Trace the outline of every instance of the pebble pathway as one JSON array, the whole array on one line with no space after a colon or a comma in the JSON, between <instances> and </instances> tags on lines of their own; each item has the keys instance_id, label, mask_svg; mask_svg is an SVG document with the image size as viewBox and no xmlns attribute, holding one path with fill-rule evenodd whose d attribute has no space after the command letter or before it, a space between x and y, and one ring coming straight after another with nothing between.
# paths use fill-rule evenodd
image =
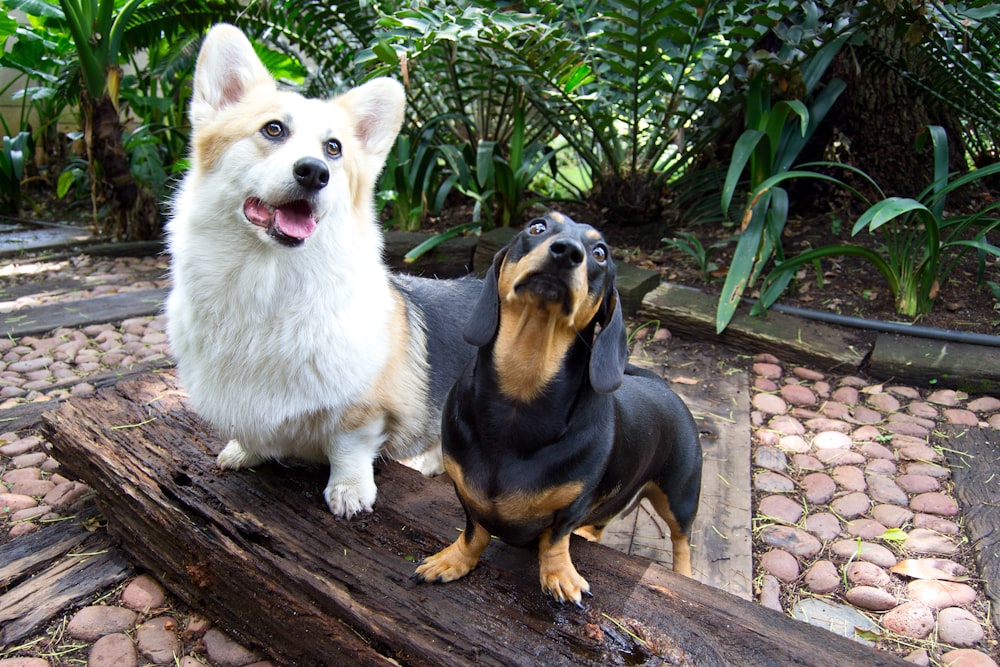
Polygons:
<instances>
[{"instance_id":1,"label":"pebble pathway","mask_svg":"<svg viewBox=\"0 0 1000 667\"><path fill-rule=\"evenodd\" d=\"M857 376L830 377L804 367L787 368L771 354L754 358L752 398L755 584L759 603L895 653L916 665L995 667L998 643L961 524L960 509L950 487L951 472L941 451L932 445L931 434L939 423L1000 428L1000 399L988 396L974 398L950 389L922 392L907 386L876 384Z\"/></svg>"},{"instance_id":2,"label":"pebble pathway","mask_svg":"<svg viewBox=\"0 0 1000 667\"><path fill-rule=\"evenodd\" d=\"M752 367L755 583L761 604L832 629L851 628L846 634L902 656L914 664L959 667L996 667L997 641L980 583L975 580L957 504L949 489L950 472L940 452L930 445L930 433L939 422L1000 427L1000 400L990 397L973 398L948 390L924 392L908 387L875 384L861 377L825 375L805 368L787 368L771 355L759 355ZM16 647L0 647L0 667L56 667L85 661L92 667L159 665L238 667L270 665L195 614L182 612L151 576L143 575L56 623L45 636ZM0 339L0 408L94 392L88 376L134 370L168 357L164 317L146 317L77 329L61 329L44 336ZM0 433L0 542L14 539L72 514L91 490L61 474L44 441L32 433ZM105 279L87 290L0 301L0 313L62 299L85 298L144 285L146 289L164 286L165 258L93 260L82 257L24 265L16 275L7 267L0 274L13 285L37 275L72 278L84 269Z\"/></svg>"}]
</instances>

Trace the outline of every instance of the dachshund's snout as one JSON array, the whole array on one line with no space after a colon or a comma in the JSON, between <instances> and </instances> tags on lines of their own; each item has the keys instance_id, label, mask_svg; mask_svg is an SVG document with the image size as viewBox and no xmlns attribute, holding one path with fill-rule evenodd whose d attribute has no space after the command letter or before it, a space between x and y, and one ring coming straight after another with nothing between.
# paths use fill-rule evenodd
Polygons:
<instances>
[{"instance_id":1,"label":"dachshund's snout","mask_svg":"<svg viewBox=\"0 0 1000 667\"><path fill-rule=\"evenodd\" d=\"M583 246L580 242L572 238L565 237L551 241L549 248L549 254L551 258L556 264L562 268L574 268L580 265L584 260L585 254Z\"/></svg>"}]
</instances>

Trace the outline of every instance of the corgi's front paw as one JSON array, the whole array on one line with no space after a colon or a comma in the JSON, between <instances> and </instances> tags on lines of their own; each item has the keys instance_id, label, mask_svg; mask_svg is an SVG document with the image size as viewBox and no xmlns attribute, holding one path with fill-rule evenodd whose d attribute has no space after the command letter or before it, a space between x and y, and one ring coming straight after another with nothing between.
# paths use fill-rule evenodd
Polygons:
<instances>
[{"instance_id":1,"label":"corgi's front paw","mask_svg":"<svg viewBox=\"0 0 1000 667\"><path fill-rule=\"evenodd\" d=\"M332 513L338 517L349 518L360 512L371 512L377 495L377 488L373 480L348 480L331 481L324 490L324 497Z\"/></svg>"},{"instance_id":2,"label":"corgi's front paw","mask_svg":"<svg viewBox=\"0 0 1000 667\"><path fill-rule=\"evenodd\" d=\"M263 459L245 449L236 439L231 439L217 457L217 464L222 469L231 469L235 470L250 467L260 463Z\"/></svg>"}]
</instances>

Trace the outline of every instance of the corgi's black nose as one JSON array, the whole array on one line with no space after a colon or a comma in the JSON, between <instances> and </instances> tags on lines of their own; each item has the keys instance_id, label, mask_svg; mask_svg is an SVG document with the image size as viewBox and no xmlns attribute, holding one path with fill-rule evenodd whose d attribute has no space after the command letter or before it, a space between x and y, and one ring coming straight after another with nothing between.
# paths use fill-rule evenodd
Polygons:
<instances>
[{"instance_id":1,"label":"corgi's black nose","mask_svg":"<svg viewBox=\"0 0 1000 667\"><path fill-rule=\"evenodd\" d=\"M330 175L327 165L322 161L316 158L308 157L297 160L293 167L293 173L296 180L300 185L310 190L320 190L328 184Z\"/></svg>"},{"instance_id":2,"label":"corgi's black nose","mask_svg":"<svg viewBox=\"0 0 1000 667\"><path fill-rule=\"evenodd\" d=\"M570 238L553 239L549 247L549 255L557 264L567 267L574 267L579 265L583 262L584 256L584 248L576 239Z\"/></svg>"}]
</instances>

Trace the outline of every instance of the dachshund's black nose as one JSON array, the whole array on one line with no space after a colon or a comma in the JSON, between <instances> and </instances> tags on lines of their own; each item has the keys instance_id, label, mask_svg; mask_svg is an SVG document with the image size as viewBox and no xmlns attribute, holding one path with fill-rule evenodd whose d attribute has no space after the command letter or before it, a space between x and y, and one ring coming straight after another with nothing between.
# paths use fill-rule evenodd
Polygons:
<instances>
[{"instance_id":1,"label":"dachshund's black nose","mask_svg":"<svg viewBox=\"0 0 1000 667\"><path fill-rule=\"evenodd\" d=\"M300 185L310 190L320 190L328 184L330 176L329 170L326 164L317 158L307 157L298 160L293 167L293 173L296 180Z\"/></svg>"},{"instance_id":2,"label":"dachshund's black nose","mask_svg":"<svg viewBox=\"0 0 1000 667\"><path fill-rule=\"evenodd\" d=\"M570 238L560 238L552 241L549 247L549 253L551 258L557 263L562 266L569 267L574 267L580 265L584 259L584 249L581 243L574 239Z\"/></svg>"}]
</instances>

